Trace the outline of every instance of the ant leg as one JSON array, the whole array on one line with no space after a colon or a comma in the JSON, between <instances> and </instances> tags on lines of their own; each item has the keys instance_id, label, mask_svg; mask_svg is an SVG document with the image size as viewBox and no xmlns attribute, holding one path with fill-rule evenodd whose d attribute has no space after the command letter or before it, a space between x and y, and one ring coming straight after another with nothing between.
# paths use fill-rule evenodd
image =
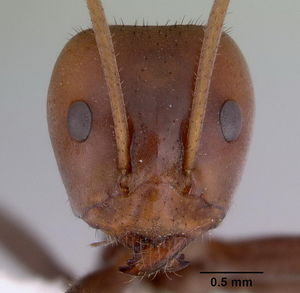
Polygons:
<instances>
[{"instance_id":1,"label":"ant leg","mask_svg":"<svg viewBox=\"0 0 300 293\"><path fill-rule=\"evenodd\" d=\"M34 235L33 235L23 226L9 215L2 209L0 209L0 241L1 245L17 259L20 263L22 265L35 276L39 276L47 280L63 279L68 284L72 279L71 275L66 270L59 266Z\"/></svg>"},{"instance_id":2,"label":"ant leg","mask_svg":"<svg viewBox=\"0 0 300 293\"><path fill-rule=\"evenodd\" d=\"M300 237L278 237L260 238L237 241L223 241L214 239L210 240L197 240L188 247L184 253L192 264L181 272L182 278L175 278L171 281L162 275L156 277L150 284L161 290L167 290L174 293L185 292L211 292L213 288L211 285L211 278L216 277L218 281L225 277L227 281L226 292L236 292L238 286L242 285L247 292L260 293L279 293L283 292L288 293L300 292ZM238 274L220 274L216 275L212 274L200 274L200 272L249 272L249 274L242 273ZM251 272L265 272L262 274L251 274Z\"/></svg>"},{"instance_id":3,"label":"ant leg","mask_svg":"<svg viewBox=\"0 0 300 293\"><path fill-rule=\"evenodd\" d=\"M68 289L67 293L92 293L96 292L103 293L101 292L119 293L123 292L124 288L131 286L134 280L133 276L122 273L119 270L119 266L125 262L129 257L129 250L119 244L118 246L108 246L103 249L102 257L102 261L101 261L103 268L86 276L77 282L70 288Z\"/></svg>"}]
</instances>

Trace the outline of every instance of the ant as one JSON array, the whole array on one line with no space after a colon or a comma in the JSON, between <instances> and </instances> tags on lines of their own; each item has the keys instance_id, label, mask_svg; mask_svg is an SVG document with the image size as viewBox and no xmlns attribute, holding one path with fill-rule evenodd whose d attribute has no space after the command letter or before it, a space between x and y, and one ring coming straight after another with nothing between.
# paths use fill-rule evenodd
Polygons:
<instances>
[{"instance_id":1,"label":"ant","mask_svg":"<svg viewBox=\"0 0 300 293\"><path fill-rule=\"evenodd\" d=\"M92 227L103 230L111 240L104 244L116 244L106 248L103 256L105 267L75 283L67 292L121 292L133 278L143 279L143 286L162 288L180 292L206 292L210 290L207 277L200 276L194 281L200 270L264 270L265 275L258 279L254 292L267 292L265 285L271 286L268 292L297 291L300 282L292 283L278 277L284 272L285 276L299 273L299 262L286 264L288 252L295 256L299 255L299 238L276 238L233 243L217 241L203 241L204 235L220 223L229 209L233 193L241 174L251 135L254 107L254 98L250 75L245 61L236 44L222 29L229 0L215 0L207 26L187 25L153 26L108 26L101 3L97 1L87 0L94 29L81 32L67 44L56 63L49 88L48 103L48 118L50 134L58 165L64 181L74 213ZM277 278L276 288L269 284L269 278ZM267 251L269 255L267 261L261 262ZM275 258L273 264L267 264L271 256ZM281 272L273 266L280 263ZM183 278L171 276L182 274Z\"/></svg>"}]
</instances>

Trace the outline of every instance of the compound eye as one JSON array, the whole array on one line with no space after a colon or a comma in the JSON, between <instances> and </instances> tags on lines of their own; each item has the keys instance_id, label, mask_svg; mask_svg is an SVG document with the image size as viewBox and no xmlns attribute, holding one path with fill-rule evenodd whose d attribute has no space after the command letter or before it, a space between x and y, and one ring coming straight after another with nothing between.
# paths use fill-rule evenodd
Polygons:
<instances>
[{"instance_id":1,"label":"compound eye","mask_svg":"<svg viewBox=\"0 0 300 293\"><path fill-rule=\"evenodd\" d=\"M82 101L78 101L71 104L68 113L67 119L67 123L69 134L72 138L78 142L82 142L86 140L90 134L92 122L92 113L89 107L86 103Z\"/></svg>"},{"instance_id":2,"label":"compound eye","mask_svg":"<svg viewBox=\"0 0 300 293\"><path fill-rule=\"evenodd\" d=\"M227 142L231 142L237 140L240 134L242 126L242 117L241 110L237 102L233 100L227 100L222 106L219 119L221 128L224 138Z\"/></svg>"}]
</instances>

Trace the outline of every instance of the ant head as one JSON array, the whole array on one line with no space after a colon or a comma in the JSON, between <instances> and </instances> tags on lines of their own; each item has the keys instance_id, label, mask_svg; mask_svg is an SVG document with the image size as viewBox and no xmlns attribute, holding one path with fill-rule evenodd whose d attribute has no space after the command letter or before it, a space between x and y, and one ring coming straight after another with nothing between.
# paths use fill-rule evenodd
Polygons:
<instances>
[{"instance_id":1,"label":"ant head","mask_svg":"<svg viewBox=\"0 0 300 293\"><path fill-rule=\"evenodd\" d=\"M246 65L240 51L228 35L223 36L216 61L211 84L200 143L194 167L188 175L182 170L196 68L199 57L199 44L203 38L203 28L195 26L173 26L169 27L112 27L121 75L130 134L130 148L131 170L123 177L119 170L113 120L109 98L93 33L91 30L82 32L69 42L60 56L55 67L49 91L48 112L50 134L58 163L73 208L77 215L83 217L93 226L117 233L128 229L131 225L135 225L137 230L157 227L157 233L176 231L185 232L200 228L206 214L208 219L224 214L228 207L230 197L239 177L247 148L251 126L253 107L252 87ZM211 216L204 211L213 209Z\"/></svg>"},{"instance_id":2,"label":"ant head","mask_svg":"<svg viewBox=\"0 0 300 293\"><path fill-rule=\"evenodd\" d=\"M204 33L203 26L186 25L174 26L136 27L132 26L111 26L111 30L125 103L129 162L126 172L120 168L120 152L118 141L120 133L116 129L119 123L114 115L115 106L110 96L110 84L104 69L106 60L100 58L93 30L83 31L69 41L57 61L50 85L48 99L48 118L50 135L58 164L74 212L92 226L98 228L115 237L133 249L141 244L153 250L159 245L172 245L166 254L165 260L172 258L194 237L218 225L224 217L229 206L232 194L240 176L250 137L253 112L253 92L247 66L239 49L227 34L222 35L210 82L205 111L200 113L203 117L200 140L194 157L192 167L186 168L193 139L190 133L194 126L192 116L194 91L197 86L197 72ZM159 260L159 264L148 265L153 268L165 264ZM183 262L177 260L176 266L181 267ZM129 242L126 235L133 235Z\"/></svg>"}]
</instances>

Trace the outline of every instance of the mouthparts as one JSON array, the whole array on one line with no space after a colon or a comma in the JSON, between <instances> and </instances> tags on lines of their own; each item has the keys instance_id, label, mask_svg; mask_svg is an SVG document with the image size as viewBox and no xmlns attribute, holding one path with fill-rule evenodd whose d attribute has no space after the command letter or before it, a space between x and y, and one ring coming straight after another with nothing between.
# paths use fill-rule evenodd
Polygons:
<instances>
[{"instance_id":1,"label":"mouthparts","mask_svg":"<svg viewBox=\"0 0 300 293\"><path fill-rule=\"evenodd\" d=\"M121 241L123 243L133 251L133 257L127 261L127 265L119 268L121 272L133 275L139 276L156 274L161 271L166 272L175 272L186 268L190 263L184 259L184 255L180 253L193 239L188 238L183 235L170 235L152 239L133 233L124 237Z\"/></svg>"}]
</instances>

